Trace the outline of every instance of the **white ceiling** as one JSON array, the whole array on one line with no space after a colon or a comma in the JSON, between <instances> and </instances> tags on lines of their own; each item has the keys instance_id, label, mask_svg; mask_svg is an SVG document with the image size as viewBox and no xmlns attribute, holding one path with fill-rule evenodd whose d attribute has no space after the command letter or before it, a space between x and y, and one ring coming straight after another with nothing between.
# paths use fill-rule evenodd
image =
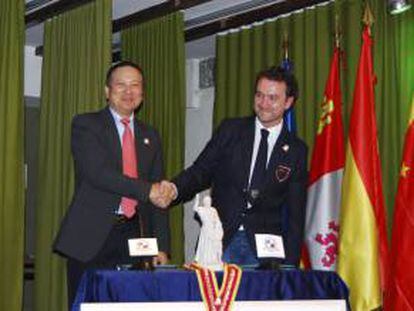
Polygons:
<instances>
[{"instance_id":1,"label":"white ceiling","mask_svg":"<svg viewBox=\"0 0 414 311\"><path fill-rule=\"evenodd\" d=\"M279 2L282 0L214 0L188 9L184 11L185 21L193 20L226 9L231 9L236 6L244 4L261 6L265 3L274 2ZM125 16L150 7L167 1L157 0L113 0L113 19L118 19ZM214 35L200 39L186 43L187 58L201 58L211 56L215 54ZM39 46L43 44L43 23L26 29L26 45L33 46ZM115 43L119 42L119 35L114 34L113 39ZM26 0L27 4L33 0ZM58 0L52 0L53 3Z\"/></svg>"}]
</instances>

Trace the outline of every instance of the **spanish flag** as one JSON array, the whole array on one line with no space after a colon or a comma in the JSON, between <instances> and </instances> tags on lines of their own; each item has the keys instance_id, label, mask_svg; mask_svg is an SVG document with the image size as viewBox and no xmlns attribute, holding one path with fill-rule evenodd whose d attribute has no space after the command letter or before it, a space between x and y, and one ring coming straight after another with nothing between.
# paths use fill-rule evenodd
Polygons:
<instances>
[{"instance_id":1,"label":"spanish flag","mask_svg":"<svg viewBox=\"0 0 414 311\"><path fill-rule=\"evenodd\" d=\"M370 34L369 26L365 26L362 36L363 40L355 84L353 104L349 129L349 137L346 148L346 160L344 172L340 218L340 231L338 265L338 272L350 288L350 303L353 311L367 311L377 308L382 305L382 295L388 252L380 162L378 148L374 93L375 78L371 50L373 44Z\"/></svg>"},{"instance_id":2,"label":"spanish flag","mask_svg":"<svg viewBox=\"0 0 414 311\"><path fill-rule=\"evenodd\" d=\"M414 258L413 254L414 240L414 98L413 98L410 117L408 127L405 138L405 142L400 172L400 176L394 211L392 243L392 254L394 254L391 261L390 276L386 291L385 300L385 310L401 311L414 310Z\"/></svg>"}]
</instances>

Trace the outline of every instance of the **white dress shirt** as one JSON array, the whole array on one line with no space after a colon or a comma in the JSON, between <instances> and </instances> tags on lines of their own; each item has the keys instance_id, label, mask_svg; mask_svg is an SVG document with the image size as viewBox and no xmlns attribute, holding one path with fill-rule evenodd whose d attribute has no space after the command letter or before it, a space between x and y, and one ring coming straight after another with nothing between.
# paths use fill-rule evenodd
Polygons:
<instances>
[{"instance_id":1,"label":"white dress shirt","mask_svg":"<svg viewBox=\"0 0 414 311\"><path fill-rule=\"evenodd\" d=\"M249 186L251 181L256 160L261 139L261 129L266 129L269 133L267 140L268 146L266 167L269 162L273 149L280 134L283 126L283 120L278 124L270 128L265 128L256 116L255 123L255 132L253 150L250 166L249 181ZM251 208L251 204L248 201L247 206L248 210ZM244 226L240 224L239 230L244 230Z\"/></svg>"}]
</instances>

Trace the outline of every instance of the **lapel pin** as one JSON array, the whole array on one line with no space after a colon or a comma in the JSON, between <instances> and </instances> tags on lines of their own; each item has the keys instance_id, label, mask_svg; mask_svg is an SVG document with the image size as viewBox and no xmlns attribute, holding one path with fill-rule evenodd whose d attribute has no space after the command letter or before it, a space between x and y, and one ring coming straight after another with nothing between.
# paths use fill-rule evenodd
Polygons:
<instances>
[{"instance_id":1,"label":"lapel pin","mask_svg":"<svg viewBox=\"0 0 414 311\"><path fill-rule=\"evenodd\" d=\"M150 140L148 138L144 138L144 141L143 141L145 145L149 145L150 144Z\"/></svg>"},{"instance_id":2,"label":"lapel pin","mask_svg":"<svg viewBox=\"0 0 414 311\"><path fill-rule=\"evenodd\" d=\"M289 145L286 144L282 146L283 151L286 152L289 150Z\"/></svg>"}]
</instances>

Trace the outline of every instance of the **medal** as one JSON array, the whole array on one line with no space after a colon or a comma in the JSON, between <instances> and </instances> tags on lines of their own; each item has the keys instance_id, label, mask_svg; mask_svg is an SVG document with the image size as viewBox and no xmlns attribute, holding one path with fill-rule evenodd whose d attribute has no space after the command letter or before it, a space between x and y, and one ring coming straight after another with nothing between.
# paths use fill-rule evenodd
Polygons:
<instances>
[{"instance_id":1,"label":"medal","mask_svg":"<svg viewBox=\"0 0 414 311\"><path fill-rule=\"evenodd\" d=\"M189 267L196 272L201 295L208 311L228 311L236 297L240 282L242 273L241 268L233 264L224 264L224 270L223 281L220 290L219 289L214 271L203 267L197 264L193 263Z\"/></svg>"}]
</instances>

